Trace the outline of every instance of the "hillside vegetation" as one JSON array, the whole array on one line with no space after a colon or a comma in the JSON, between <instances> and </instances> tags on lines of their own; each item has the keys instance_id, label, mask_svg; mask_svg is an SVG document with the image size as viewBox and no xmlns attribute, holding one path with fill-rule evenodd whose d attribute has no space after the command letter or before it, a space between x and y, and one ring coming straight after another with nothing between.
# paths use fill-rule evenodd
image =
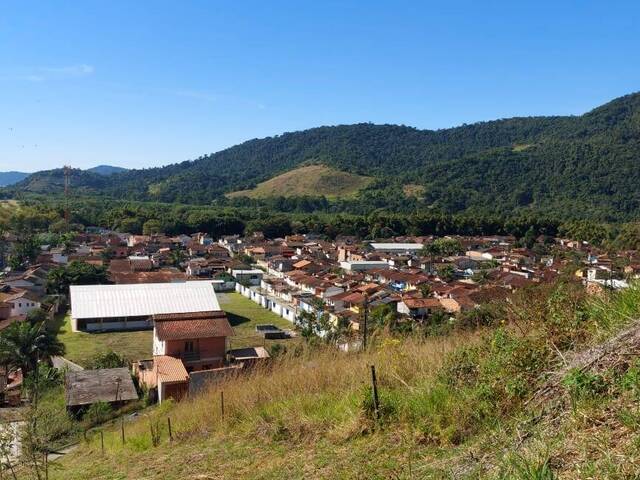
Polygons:
<instances>
[{"instance_id":1,"label":"hillside vegetation","mask_svg":"<svg viewBox=\"0 0 640 480\"><path fill-rule=\"evenodd\" d=\"M105 430L105 452L102 456L99 435L90 433L88 442L62 460L50 477L69 479L224 478L289 479L306 478L388 478L601 479L636 478L640 471L640 415L636 406L640 393L640 324L640 289L635 286L621 293L587 298L581 285L565 281L520 292L510 302L497 307L496 316L484 318L484 326L472 333L460 325L447 335L393 339L380 330L367 353L343 354L329 348L311 347L282 356L269 368L227 381L208 393L174 405L166 403L125 424L126 442L122 446L119 424ZM369 365L377 366L380 406L378 416L373 408ZM159 442L151 441L150 428L162 432ZM172 418L173 441L168 440L167 417ZM221 416L220 391L224 391L225 409Z\"/></svg>"},{"instance_id":2,"label":"hillside vegetation","mask_svg":"<svg viewBox=\"0 0 640 480\"><path fill-rule=\"evenodd\" d=\"M209 204L213 202L237 202L241 198L227 199L224 194L252 189L276 176L313 162L343 172L373 177L375 181L348 202L338 203L342 209L360 212L367 208L439 209L445 212L488 212L500 214L532 211L566 217L617 221L635 218L640 204L638 159L640 155L640 93L616 99L581 116L563 117L524 117L499 120L434 131L394 125L357 124L322 127L249 141L228 149L193 160L158 168L128 171L105 177L89 172L74 171L72 183L76 192L106 195L120 199ZM32 175L4 192L5 197L25 193L50 193L62 190L62 171L55 170ZM410 184L424 187L425 196L408 200L401 194L402 186ZM301 195L319 195L323 192L302 188ZM264 194L289 195L288 191L270 190Z\"/></svg>"},{"instance_id":3,"label":"hillside vegetation","mask_svg":"<svg viewBox=\"0 0 640 480\"><path fill-rule=\"evenodd\" d=\"M328 198L350 196L370 184L372 180L370 177L343 172L323 165L309 165L297 168L260 183L254 189L232 192L226 195L230 198L237 197L261 198L282 196L286 197L297 196L324 196Z\"/></svg>"}]
</instances>

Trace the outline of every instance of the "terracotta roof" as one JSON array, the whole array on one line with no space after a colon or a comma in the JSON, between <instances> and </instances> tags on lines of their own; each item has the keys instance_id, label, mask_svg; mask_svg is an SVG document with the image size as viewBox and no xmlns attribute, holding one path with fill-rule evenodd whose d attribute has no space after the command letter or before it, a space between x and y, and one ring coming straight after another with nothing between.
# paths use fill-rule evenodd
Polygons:
<instances>
[{"instance_id":1,"label":"terracotta roof","mask_svg":"<svg viewBox=\"0 0 640 480\"><path fill-rule=\"evenodd\" d=\"M156 382L168 383L187 382L189 379L189 375L180 359L169 356L161 355L159 356L154 356L154 366L153 368L156 375Z\"/></svg>"},{"instance_id":2,"label":"terracotta roof","mask_svg":"<svg viewBox=\"0 0 640 480\"><path fill-rule=\"evenodd\" d=\"M226 318L225 312L217 310L219 311L186 312L182 313L177 313L157 314L153 315L153 320L157 322L167 321L182 320L202 319L219 318Z\"/></svg>"},{"instance_id":3,"label":"terracotta roof","mask_svg":"<svg viewBox=\"0 0 640 480\"><path fill-rule=\"evenodd\" d=\"M119 271L111 272L110 279L117 284L151 283L168 283L174 281L186 281L186 274L176 270L161 270L145 272L143 271L129 272L121 272Z\"/></svg>"},{"instance_id":4,"label":"terracotta roof","mask_svg":"<svg viewBox=\"0 0 640 480\"><path fill-rule=\"evenodd\" d=\"M219 337L225 337L235 335L232 328L223 312L201 312L197 313L193 313L170 315L155 315L154 318L156 334L161 341L202 338Z\"/></svg>"},{"instance_id":5,"label":"terracotta roof","mask_svg":"<svg viewBox=\"0 0 640 480\"><path fill-rule=\"evenodd\" d=\"M443 308L441 303L438 299L430 298L406 298L402 300L409 309L421 308Z\"/></svg>"},{"instance_id":6,"label":"terracotta roof","mask_svg":"<svg viewBox=\"0 0 640 480\"><path fill-rule=\"evenodd\" d=\"M300 269L312 264L313 263L307 260L301 260L291 265L295 268Z\"/></svg>"}]
</instances>

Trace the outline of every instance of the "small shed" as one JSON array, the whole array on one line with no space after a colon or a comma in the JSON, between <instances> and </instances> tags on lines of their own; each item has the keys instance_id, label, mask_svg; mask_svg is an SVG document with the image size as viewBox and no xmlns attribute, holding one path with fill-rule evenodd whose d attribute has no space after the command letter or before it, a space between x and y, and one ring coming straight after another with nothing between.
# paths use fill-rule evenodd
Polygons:
<instances>
[{"instance_id":1,"label":"small shed","mask_svg":"<svg viewBox=\"0 0 640 480\"><path fill-rule=\"evenodd\" d=\"M98 402L105 402L117 406L138 399L138 395L130 374L127 368L103 369L75 371L67 371L65 378L65 400L67 408L76 411Z\"/></svg>"}]
</instances>

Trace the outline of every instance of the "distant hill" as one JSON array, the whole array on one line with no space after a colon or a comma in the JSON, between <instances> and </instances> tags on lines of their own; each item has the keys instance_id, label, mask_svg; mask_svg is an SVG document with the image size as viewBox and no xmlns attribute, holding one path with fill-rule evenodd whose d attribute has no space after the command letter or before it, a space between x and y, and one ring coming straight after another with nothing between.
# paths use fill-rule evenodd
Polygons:
<instances>
[{"instance_id":1,"label":"distant hill","mask_svg":"<svg viewBox=\"0 0 640 480\"><path fill-rule=\"evenodd\" d=\"M100 165L95 167L87 169L86 171L98 174L108 176L117 173L127 172L126 168L116 166L104 165Z\"/></svg>"},{"instance_id":2,"label":"distant hill","mask_svg":"<svg viewBox=\"0 0 640 480\"><path fill-rule=\"evenodd\" d=\"M0 172L0 187L12 185L17 183L23 180L30 175L30 173L14 171L10 171L8 172Z\"/></svg>"},{"instance_id":3,"label":"distant hill","mask_svg":"<svg viewBox=\"0 0 640 480\"><path fill-rule=\"evenodd\" d=\"M580 116L520 117L479 123L435 131L417 129L406 126L363 124L320 127L246 142L219 152L165 167L121 172L106 177L89 171L72 179L76 191L101 194L123 199L207 204L219 200L236 202L239 191L256 196L321 195L324 191L280 182L287 172L299 179L294 169L310 164L323 165L333 171L369 177L373 179L348 201L360 211L370 208L437 209L448 212L485 212L498 214L536 211L556 215L612 220L634 218L640 210L640 93L616 99ZM56 192L62 189L58 174L38 172L4 191L5 198L21 192ZM420 195L405 195L407 184Z\"/></svg>"},{"instance_id":4,"label":"distant hill","mask_svg":"<svg viewBox=\"0 0 640 480\"><path fill-rule=\"evenodd\" d=\"M349 196L371 183L373 178L339 171L324 165L309 165L296 168L259 184L253 189L238 191L227 194L229 198L237 197L264 198L279 196L285 197L311 195L322 195L329 198Z\"/></svg>"}]
</instances>

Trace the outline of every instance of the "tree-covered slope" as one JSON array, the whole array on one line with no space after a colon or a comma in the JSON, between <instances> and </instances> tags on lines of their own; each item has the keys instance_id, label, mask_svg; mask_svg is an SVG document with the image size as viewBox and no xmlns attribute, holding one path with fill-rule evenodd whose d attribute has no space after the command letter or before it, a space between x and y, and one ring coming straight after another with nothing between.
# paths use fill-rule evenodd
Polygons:
<instances>
[{"instance_id":1,"label":"tree-covered slope","mask_svg":"<svg viewBox=\"0 0 640 480\"><path fill-rule=\"evenodd\" d=\"M123 172L99 180L85 173L74 179L74 185L81 191L97 192L120 198L205 203L223 198L226 193L254 188L258 184L305 164L323 164L341 171L374 177L378 180L366 188L359 201L366 201L373 195L382 204L402 194L402 185L418 185L424 187L424 194L417 207L438 207L450 212L489 209L494 212L511 212L515 210L530 210L611 220L633 216L640 205L638 162L640 155L640 93L616 99L581 116L563 117L525 117L484 122L436 131L422 130L403 126L363 124L322 127L249 141L231 148L190 161L164 167ZM60 182L50 182L57 174L43 171L12 187L8 194L24 191L54 191L60 188Z\"/></svg>"}]
</instances>

